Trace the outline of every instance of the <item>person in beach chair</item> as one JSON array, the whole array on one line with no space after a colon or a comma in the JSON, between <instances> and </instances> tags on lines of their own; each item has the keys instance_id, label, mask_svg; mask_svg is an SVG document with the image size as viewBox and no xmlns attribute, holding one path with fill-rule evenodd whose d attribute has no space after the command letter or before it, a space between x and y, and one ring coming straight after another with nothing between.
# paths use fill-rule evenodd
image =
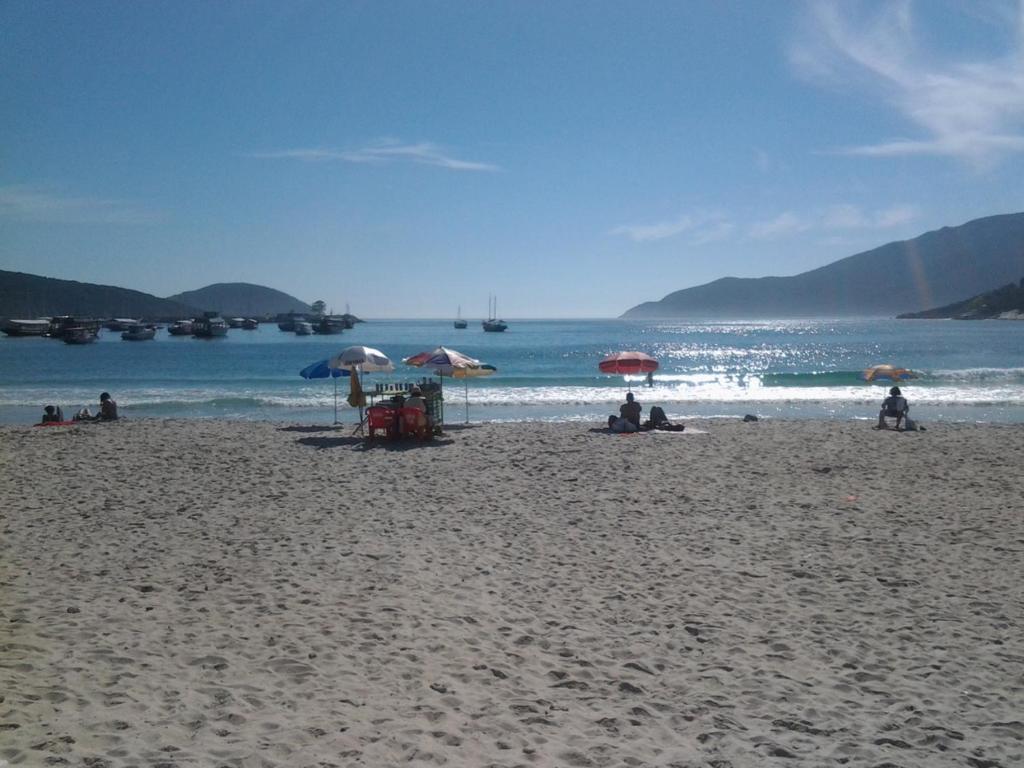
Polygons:
<instances>
[{"instance_id":1,"label":"person in beach chair","mask_svg":"<svg viewBox=\"0 0 1024 768\"><path fill-rule=\"evenodd\" d=\"M909 410L909 406L907 401L901 394L900 388L895 386L890 389L888 397L883 401L881 409L879 413L878 426L879 430L888 428L886 418L895 418L895 429L899 430L904 419L909 420L908 414Z\"/></svg>"}]
</instances>

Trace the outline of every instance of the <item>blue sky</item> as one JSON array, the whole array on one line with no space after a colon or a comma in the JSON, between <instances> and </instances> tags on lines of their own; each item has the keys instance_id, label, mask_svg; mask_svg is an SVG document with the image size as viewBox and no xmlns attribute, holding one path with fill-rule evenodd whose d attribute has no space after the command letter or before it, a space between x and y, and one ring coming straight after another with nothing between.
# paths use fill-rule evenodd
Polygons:
<instances>
[{"instance_id":1,"label":"blue sky","mask_svg":"<svg viewBox=\"0 0 1024 768\"><path fill-rule=\"evenodd\" d=\"M1024 210L1024 8L1017 2L545 2L207 2L83 3L5 0L0 15L0 268L117 285L165 296L215 282L252 281L368 317L420 317L481 316L493 292L505 317L607 317L675 290L727 276L790 275L887 242L987 215Z\"/></svg>"}]
</instances>

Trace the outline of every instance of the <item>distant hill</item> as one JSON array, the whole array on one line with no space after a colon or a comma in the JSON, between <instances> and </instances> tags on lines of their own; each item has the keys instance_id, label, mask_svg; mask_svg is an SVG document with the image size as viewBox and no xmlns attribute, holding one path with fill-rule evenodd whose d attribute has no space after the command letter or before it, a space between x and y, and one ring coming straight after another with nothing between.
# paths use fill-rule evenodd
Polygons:
<instances>
[{"instance_id":1,"label":"distant hill","mask_svg":"<svg viewBox=\"0 0 1024 768\"><path fill-rule=\"evenodd\" d=\"M1010 283L1000 288L948 305L919 312L899 314L898 319L926 319L930 318L953 319L986 319L1004 317L1016 319L1024 319L1024 278L1017 284Z\"/></svg>"},{"instance_id":2,"label":"distant hill","mask_svg":"<svg viewBox=\"0 0 1024 768\"><path fill-rule=\"evenodd\" d=\"M247 283L218 283L197 290L189 291L171 296L168 300L179 302L200 308L202 310L219 311L223 316L258 317L290 312L307 313L311 311L310 305L278 290Z\"/></svg>"},{"instance_id":3,"label":"distant hill","mask_svg":"<svg viewBox=\"0 0 1024 768\"><path fill-rule=\"evenodd\" d=\"M710 317L748 318L817 316L824 317L887 315L918 311L956 301L965 295L980 294L995 285L1017 280L1024 271L1024 212L976 219L960 226L943 228L906 241L895 242L846 258L820 268L789 277L739 278L730 277L672 293L659 300L637 305L621 315L626 318Z\"/></svg>"},{"instance_id":4,"label":"distant hill","mask_svg":"<svg viewBox=\"0 0 1024 768\"><path fill-rule=\"evenodd\" d=\"M66 314L98 318L125 317L153 319L187 317L195 314L195 309L185 304L129 289L39 276L23 273L0 270L0 317L30 318Z\"/></svg>"}]
</instances>

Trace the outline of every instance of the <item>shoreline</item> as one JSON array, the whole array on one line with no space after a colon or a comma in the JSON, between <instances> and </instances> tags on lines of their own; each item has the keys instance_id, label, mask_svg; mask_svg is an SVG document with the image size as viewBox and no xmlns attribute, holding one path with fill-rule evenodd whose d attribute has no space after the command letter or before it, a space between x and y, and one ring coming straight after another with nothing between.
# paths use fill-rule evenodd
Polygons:
<instances>
[{"instance_id":1,"label":"shoreline","mask_svg":"<svg viewBox=\"0 0 1024 768\"><path fill-rule=\"evenodd\" d=\"M606 434L598 424L460 424L431 444L368 447L344 428L269 422L134 419L67 429L0 426L0 638L6 662L0 669L0 758L16 765L54 760L115 766L162 762L178 765L607 765L729 764L959 766L971 759L1005 767L1020 761L1024 731L1019 714L1024 656L1022 425L929 424L926 433L879 432L855 421L703 420L684 433Z\"/></svg>"}]
</instances>

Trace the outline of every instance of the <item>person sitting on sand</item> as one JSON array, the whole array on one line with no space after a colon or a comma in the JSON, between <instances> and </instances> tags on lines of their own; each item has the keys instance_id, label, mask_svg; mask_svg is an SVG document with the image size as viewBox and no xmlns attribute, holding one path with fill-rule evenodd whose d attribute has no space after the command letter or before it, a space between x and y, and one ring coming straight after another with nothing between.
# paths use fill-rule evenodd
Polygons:
<instances>
[{"instance_id":1,"label":"person sitting on sand","mask_svg":"<svg viewBox=\"0 0 1024 768\"><path fill-rule=\"evenodd\" d=\"M113 421L118 419L118 412L116 403L107 392L103 392L100 396L100 409L96 416L90 418L93 421Z\"/></svg>"},{"instance_id":2,"label":"person sitting on sand","mask_svg":"<svg viewBox=\"0 0 1024 768\"><path fill-rule=\"evenodd\" d=\"M630 422L639 430L640 425L640 418L642 410L642 406L635 400L633 393L629 392L626 397L626 402L620 408L620 417L625 419Z\"/></svg>"},{"instance_id":3,"label":"person sitting on sand","mask_svg":"<svg viewBox=\"0 0 1024 768\"><path fill-rule=\"evenodd\" d=\"M625 432L630 433L636 432L641 429L640 422L640 416L642 409L639 403L635 402L634 396L631 392L627 394L626 401L620 408L620 414L617 416L613 414L608 417L608 427L614 432L621 433Z\"/></svg>"},{"instance_id":4,"label":"person sitting on sand","mask_svg":"<svg viewBox=\"0 0 1024 768\"><path fill-rule=\"evenodd\" d=\"M44 407L44 412L40 424L53 423L59 423L63 421L63 415L61 410L58 406L48 405Z\"/></svg>"},{"instance_id":5,"label":"person sitting on sand","mask_svg":"<svg viewBox=\"0 0 1024 768\"><path fill-rule=\"evenodd\" d=\"M896 419L895 428L899 429L902 421L906 418L909 411L909 406L906 399L902 396L899 387L894 386L890 389L888 397L883 401L881 409L879 413L878 428L883 429L887 428L886 417L893 417Z\"/></svg>"}]
</instances>

